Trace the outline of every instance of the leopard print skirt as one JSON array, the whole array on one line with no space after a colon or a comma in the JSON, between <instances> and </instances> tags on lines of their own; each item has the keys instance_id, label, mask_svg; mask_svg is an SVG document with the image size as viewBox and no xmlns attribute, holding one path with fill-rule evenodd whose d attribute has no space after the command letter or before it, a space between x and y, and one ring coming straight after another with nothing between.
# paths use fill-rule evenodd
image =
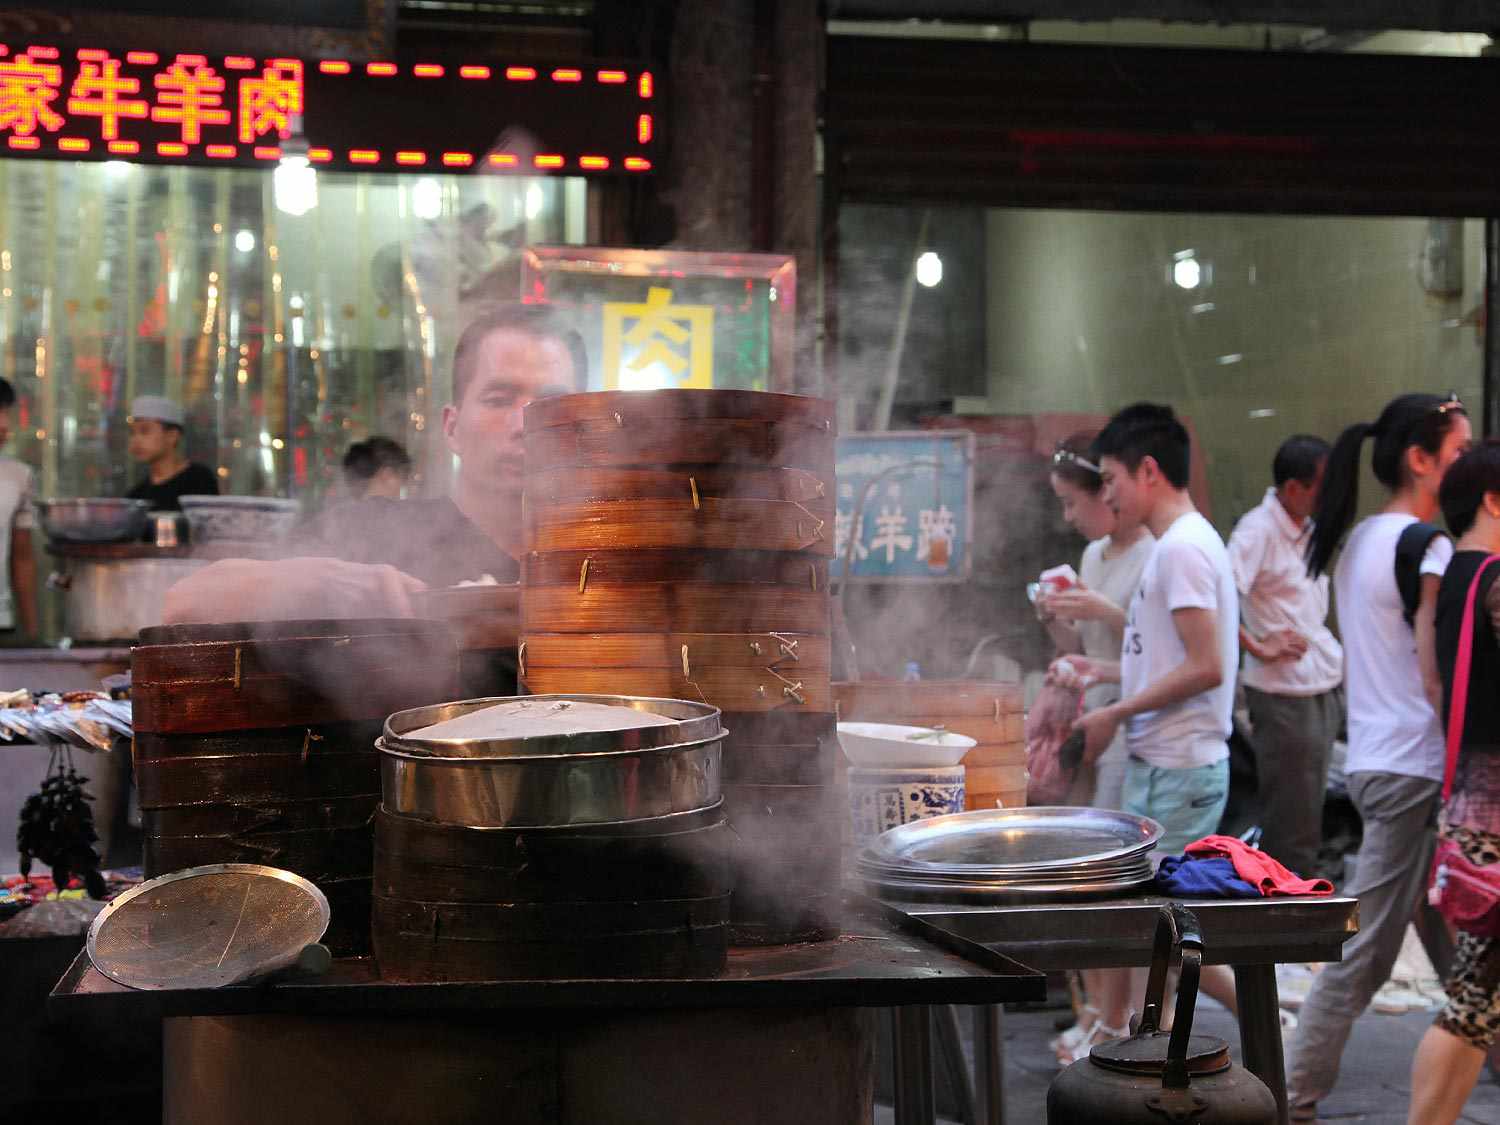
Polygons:
<instances>
[{"instance_id":1,"label":"leopard print skirt","mask_svg":"<svg viewBox=\"0 0 1500 1125\"><path fill-rule=\"evenodd\" d=\"M1437 1026L1476 1048L1487 1052L1500 1034L1500 938L1486 938L1459 931L1452 972L1446 987L1447 1001L1434 1022ZM1468 861L1480 865L1500 864L1500 835L1460 826L1444 826L1443 835L1457 844Z\"/></svg>"}]
</instances>

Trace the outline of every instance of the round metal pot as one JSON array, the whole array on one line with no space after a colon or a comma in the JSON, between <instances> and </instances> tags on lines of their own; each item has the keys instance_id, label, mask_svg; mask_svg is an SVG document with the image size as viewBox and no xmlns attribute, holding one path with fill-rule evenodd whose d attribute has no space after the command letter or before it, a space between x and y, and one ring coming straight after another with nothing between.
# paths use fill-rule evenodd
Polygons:
<instances>
[{"instance_id":1,"label":"round metal pot","mask_svg":"<svg viewBox=\"0 0 1500 1125\"><path fill-rule=\"evenodd\" d=\"M466 827L561 827L625 821L690 812L714 805L722 798L721 750L725 733L716 708L687 701L604 695L562 694L470 700L400 712L389 717L376 747L381 753L382 804L389 813ZM675 720L669 724L623 730L509 739L413 739L411 732L488 707L524 701L538 703L571 701L625 707Z\"/></svg>"},{"instance_id":2,"label":"round metal pot","mask_svg":"<svg viewBox=\"0 0 1500 1125\"><path fill-rule=\"evenodd\" d=\"M162 624L164 595L171 586L208 563L204 560L183 557L96 559L67 557L64 578L59 584L65 590L64 611L64 632L76 642L134 641L142 629Z\"/></svg>"}]
</instances>

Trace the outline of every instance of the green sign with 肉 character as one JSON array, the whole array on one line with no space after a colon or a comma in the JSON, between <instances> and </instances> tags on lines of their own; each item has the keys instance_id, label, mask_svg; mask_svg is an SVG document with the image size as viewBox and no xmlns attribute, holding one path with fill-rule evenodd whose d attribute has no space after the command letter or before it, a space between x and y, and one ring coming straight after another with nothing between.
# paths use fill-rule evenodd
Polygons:
<instances>
[{"instance_id":1,"label":"green sign with \u8089 character","mask_svg":"<svg viewBox=\"0 0 1500 1125\"><path fill-rule=\"evenodd\" d=\"M524 254L522 300L547 304L572 321L582 337L589 360L588 390L649 390L667 388L792 390L792 342L795 313L795 262L788 256L564 247L530 247Z\"/></svg>"}]
</instances>

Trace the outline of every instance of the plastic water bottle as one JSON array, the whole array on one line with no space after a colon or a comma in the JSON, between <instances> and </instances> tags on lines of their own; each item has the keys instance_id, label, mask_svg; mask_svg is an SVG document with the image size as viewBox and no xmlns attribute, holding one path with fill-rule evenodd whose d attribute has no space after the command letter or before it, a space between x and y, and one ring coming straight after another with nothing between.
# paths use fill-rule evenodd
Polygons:
<instances>
[{"instance_id":1,"label":"plastic water bottle","mask_svg":"<svg viewBox=\"0 0 1500 1125\"><path fill-rule=\"evenodd\" d=\"M921 680L919 663L914 661L910 661L905 664L904 674L902 678L904 682L917 682Z\"/></svg>"}]
</instances>

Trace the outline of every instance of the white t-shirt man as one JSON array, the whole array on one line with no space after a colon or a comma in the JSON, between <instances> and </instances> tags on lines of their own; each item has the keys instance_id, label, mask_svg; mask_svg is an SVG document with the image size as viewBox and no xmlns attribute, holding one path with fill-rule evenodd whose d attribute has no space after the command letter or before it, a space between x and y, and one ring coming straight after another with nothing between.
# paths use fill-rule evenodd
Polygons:
<instances>
[{"instance_id":1,"label":"white t-shirt man","mask_svg":"<svg viewBox=\"0 0 1500 1125\"><path fill-rule=\"evenodd\" d=\"M1302 697L1319 695L1337 687L1342 678L1343 650L1326 623L1329 606L1329 578L1324 574L1315 579L1308 576L1305 554L1311 522L1298 526L1281 504L1274 487L1268 489L1262 503L1239 519L1229 539L1228 552L1247 628L1257 637L1281 629L1292 629L1308 639L1308 649L1297 661L1283 660L1266 664L1247 652L1242 680L1247 687L1271 694Z\"/></svg>"},{"instance_id":2,"label":"white t-shirt man","mask_svg":"<svg viewBox=\"0 0 1500 1125\"><path fill-rule=\"evenodd\" d=\"M1216 530L1196 510L1179 516L1156 543L1128 611L1121 656L1122 697L1129 700L1181 665L1187 656L1172 615L1175 610L1192 608L1214 610L1217 640L1223 675L1219 687L1154 711L1133 715L1126 725L1126 746L1131 755L1159 768L1198 768L1226 758L1239 645L1238 597L1227 551Z\"/></svg>"},{"instance_id":3,"label":"white t-shirt man","mask_svg":"<svg viewBox=\"0 0 1500 1125\"><path fill-rule=\"evenodd\" d=\"M33 472L28 465L10 456L0 456L0 629L10 629L16 626L14 595L10 585L10 565L12 529L31 529L34 525L34 515L31 502L33 494Z\"/></svg>"},{"instance_id":4,"label":"white t-shirt man","mask_svg":"<svg viewBox=\"0 0 1500 1125\"><path fill-rule=\"evenodd\" d=\"M1383 513L1368 517L1354 528L1335 568L1334 581L1344 645L1349 744L1346 770L1383 772L1442 781L1445 763L1445 738L1439 720L1425 696L1414 629L1405 622L1394 570L1396 546L1402 531L1417 520L1407 513ZM1419 566L1419 574L1442 576L1453 555L1453 543L1445 536L1437 536L1430 544Z\"/></svg>"}]
</instances>

